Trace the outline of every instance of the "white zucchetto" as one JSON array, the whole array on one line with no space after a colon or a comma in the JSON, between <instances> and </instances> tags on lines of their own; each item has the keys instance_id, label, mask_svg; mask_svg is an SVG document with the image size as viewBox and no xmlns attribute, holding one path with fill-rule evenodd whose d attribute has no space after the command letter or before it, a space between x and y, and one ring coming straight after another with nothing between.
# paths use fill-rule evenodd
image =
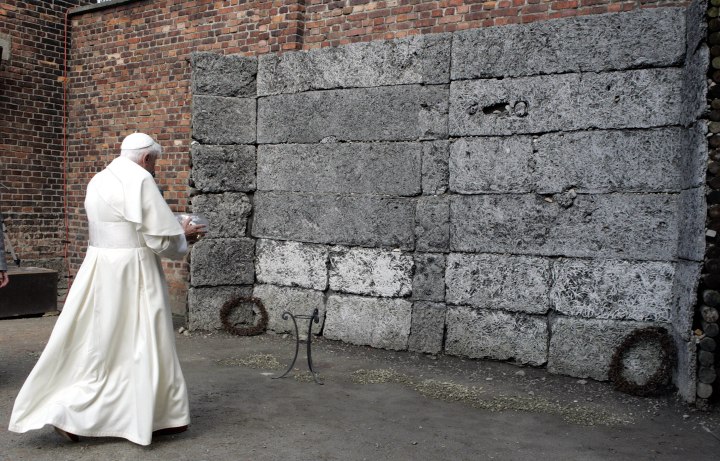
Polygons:
<instances>
[{"instance_id":1,"label":"white zucchetto","mask_svg":"<svg viewBox=\"0 0 720 461\"><path fill-rule=\"evenodd\" d=\"M142 133L134 133L125 137L121 145L121 150L136 150L146 148L151 146L155 143L154 139L146 134Z\"/></svg>"}]
</instances>

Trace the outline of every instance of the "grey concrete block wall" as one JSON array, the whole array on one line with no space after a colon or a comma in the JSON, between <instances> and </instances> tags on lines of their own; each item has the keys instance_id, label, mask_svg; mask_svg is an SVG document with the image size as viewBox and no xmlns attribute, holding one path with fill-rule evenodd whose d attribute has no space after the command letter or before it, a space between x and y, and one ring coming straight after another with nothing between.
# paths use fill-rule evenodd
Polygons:
<instances>
[{"instance_id":1,"label":"grey concrete block wall","mask_svg":"<svg viewBox=\"0 0 720 461\"><path fill-rule=\"evenodd\" d=\"M324 291L328 284L328 271L327 267L329 250L327 246L288 241L278 241L258 239L256 247L256 260L255 265L257 281L261 283L308 288L319 291Z\"/></svg>"},{"instance_id":2,"label":"grey concrete block wall","mask_svg":"<svg viewBox=\"0 0 720 461\"><path fill-rule=\"evenodd\" d=\"M218 218L218 233L194 249L191 274L196 288L254 285L276 312L290 306L326 303L324 336L357 344L545 365L553 372L606 380L608 359L625 334L643 325L667 325L683 353L674 379L686 400L694 399L690 334L694 298L704 247L704 172L707 156L703 113L708 48L703 45L702 9L695 2L689 8L659 8L478 29L251 58L198 54L193 57L193 183L202 194L194 206L211 214L242 202L243 193L251 204L250 229L243 229L244 207L234 231L231 219ZM631 371L640 380L656 367L651 350L638 350L632 361L645 364ZM220 263L244 268L212 275Z\"/></svg>"},{"instance_id":3,"label":"grey concrete block wall","mask_svg":"<svg viewBox=\"0 0 720 461\"><path fill-rule=\"evenodd\" d=\"M354 344L365 345L381 348L397 350L407 350L412 316L412 302L402 299L365 297L350 295L330 295L327 300L324 336L330 339L340 340Z\"/></svg>"},{"instance_id":4,"label":"grey concrete block wall","mask_svg":"<svg viewBox=\"0 0 720 461\"><path fill-rule=\"evenodd\" d=\"M533 316L521 313L510 313L502 311L482 309L460 306L448 307L446 323L447 333L445 348L446 353L474 358L489 358L501 360L514 360L522 364L543 365L547 360L547 347L549 335L546 318L542 316Z\"/></svg>"},{"instance_id":5,"label":"grey concrete block wall","mask_svg":"<svg viewBox=\"0 0 720 461\"><path fill-rule=\"evenodd\" d=\"M551 332L548 365L548 370L554 373L604 380L608 379L608 370L614 351L627 335L638 329L656 325L651 323L643 322L621 322L609 320L585 319L558 316L552 319L550 327ZM657 369L657 364L644 364L649 369Z\"/></svg>"},{"instance_id":6,"label":"grey concrete block wall","mask_svg":"<svg viewBox=\"0 0 720 461\"><path fill-rule=\"evenodd\" d=\"M356 43L341 47L327 48L305 52L263 55L259 59L259 68L258 94L262 96L286 93L296 93L322 89L326 89L416 84L439 84L449 82L450 64L450 46L452 38L450 34L436 34L432 35L417 35L397 40L365 43Z\"/></svg>"},{"instance_id":7,"label":"grey concrete block wall","mask_svg":"<svg viewBox=\"0 0 720 461\"><path fill-rule=\"evenodd\" d=\"M379 249L332 247L329 258L329 287L333 291L363 295L396 298L409 296L412 288L412 277L414 262L412 256L408 254L403 254L400 250L391 251Z\"/></svg>"},{"instance_id":8,"label":"grey concrete block wall","mask_svg":"<svg viewBox=\"0 0 720 461\"><path fill-rule=\"evenodd\" d=\"M319 91L265 97L258 100L257 143L316 143L326 139L349 141L389 141L441 139L447 137L448 85L403 85L397 86Z\"/></svg>"},{"instance_id":9,"label":"grey concrete block wall","mask_svg":"<svg viewBox=\"0 0 720 461\"><path fill-rule=\"evenodd\" d=\"M312 323L312 333L318 335L322 329L325 316L325 299L321 291L261 284L254 287L253 296L261 300L268 313L268 323L267 328L278 333L294 333L294 326L291 318L283 319L282 317L285 312L289 312L295 315L312 315L314 309L318 309L319 323ZM298 324L299 334L307 336L308 323L299 321Z\"/></svg>"},{"instance_id":10,"label":"grey concrete block wall","mask_svg":"<svg viewBox=\"0 0 720 461\"><path fill-rule=\"evenodd\" d=\"M224 286L202 287L190 287L188 294L188 328L191 330L206 330L210 331L224 329L220 317L220 310L225 303L235 298L252 296L253 288L250 284L250 286Z\"/></svg>"},{"instance_id":11,"label":"grey concrete block wall","mask_svg":"<svg viewBox=\"0 0 720 461\"><path fill-rule=\"evenodd\" d=\"M679 196L675 194L613 194L579 195L567 202L532 194L495 194L470 196L456 195L450 196L450 247L451 251L527 254L551 256L559 255L581 257L626 258L649 260L672 260L678 256L677 242L679 235Z\"/></svg>"},{"instance_id":12,"label":"grey concrete block wall","mask_svg":"<svg viewBox=\"0 0 720 461\"><path fill-rule=\"evenodd\" d=\"M258 148L257 160L258 190L271 191L291 191L325 193L353 193L398 196L412 196L421 194L422 186L423 143L405 143L340 143L263 145Z\"/></svg>"},{"instance_id":13,"label":"grey concrete block wall","mask_svg":"<svg viewBox=\"0 0 720 461\"><path fill-rule=\"evenodd\" d=\"M685 35L686 27L684 10L677 8L664 8L651 11L637 11L621 15L607 14L596 16L582 16L570 19L544 21L527 24L475 29L456 33L453 41L452 66L452 76L453 80L500 77L511 77L572 72L601 72L623 69L675 66L682 63L685 52Z\"/></svg>"},{"instance_id":14,"label":"grey concrete block wall","mask_svg":"<svg viewBox=\"0 0 720 461\"><path fill-rule=\"evenodd\" d=\"M683 106L684 75L682 68L663 69L644 69L619 72L547 75L496 80L469 80L452 82L450 90L449 129L450 136L477 136L510 135L556 131L570 131L594 128L614 129L631 128L646 128L679 124L683 121L678 108Z\"/></svg>"},{"instance_id":15,"label":"grey concrete block wall","mask_svg":"<svg viewBox=\"0 0 720 461\"><path fill-rule=\"evenodd\" d=\"M247 224L252 208L248 195L243 193L237 193L228 192L220 194L210 194L198 195L192 198L192 211L195 213L200 213L204 215L212 225L207 228L206 238L237 238L245 236Z\"/></svg>"},{"instance_id":16,"label":"grey concrete block wall","mask_svg":"<svg viewBox=\"0 0 720 461\"><path fill-rule=\"evenodd\" d=\"M237 191L248 192L256 189L256 157L255 146L246 145L228 146L203 145L194 143L191 147L192 171L191 177L195 188L204 192L218 192Z\"/></svg>"}]
</instances>

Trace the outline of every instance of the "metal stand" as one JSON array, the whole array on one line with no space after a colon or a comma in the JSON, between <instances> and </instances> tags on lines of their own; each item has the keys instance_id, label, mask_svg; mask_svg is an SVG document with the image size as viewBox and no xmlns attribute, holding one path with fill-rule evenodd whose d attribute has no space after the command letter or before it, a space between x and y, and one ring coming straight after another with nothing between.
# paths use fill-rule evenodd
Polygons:
<instances>
[{"instance_id":1,"label":"metal stand","mask_svg":"<svg viewBox=\"0 0 720 461\"><path fill-rule=\"evenodd\" d=\"M312 315L294 315L286 310L282 315L282 319L287 320L289 316L293 321L296 340L296 344L295 353L292 361L288 368L282 375L271 378L274 379L284 378L293 368L298 356L299 346L301 342L307 343L307 354L308 366L315 383L322 385L322 382L318 381L317 374L313 368L311 350L312 327L312 323L319 323L319 316L318 309L316 308L312 311ZM301 319L309 319L307 340L301 340L298 333L298 328L296 318Z\"/></svg>"}]
</instances>

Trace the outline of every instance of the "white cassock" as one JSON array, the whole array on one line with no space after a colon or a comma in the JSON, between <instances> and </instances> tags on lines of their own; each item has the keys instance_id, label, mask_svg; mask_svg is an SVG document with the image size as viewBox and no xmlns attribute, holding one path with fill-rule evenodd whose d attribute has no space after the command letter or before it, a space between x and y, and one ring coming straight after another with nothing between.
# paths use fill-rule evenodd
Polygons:
<instances>
[{"instance_id":1,"label":"white cassock","mask_svg":"<svg viewBox=\"0 0 720 461\"><path fill-rule=\"evenodd\" d=\"M86 256L79 270L47 345L16 399L9 425L11 432L26 432L49 424L81 436L106 436L121 437L142 445L150 444L153 430L189 425L189 412L186 385L177 357L167 287L159 256L181 258L187 251L187 244L180 225L161 195L151 175L133 161L119 156L89 182L85 203L90 235Z\"/></svg>"}]
</instances>

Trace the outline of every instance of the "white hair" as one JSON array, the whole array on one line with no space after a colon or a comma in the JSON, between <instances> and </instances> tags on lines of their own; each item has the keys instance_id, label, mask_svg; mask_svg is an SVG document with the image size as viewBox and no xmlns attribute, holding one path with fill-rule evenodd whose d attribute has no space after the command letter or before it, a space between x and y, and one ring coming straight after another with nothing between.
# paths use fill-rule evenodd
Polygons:
<instances>
[{"instance_id":1,"label":"white hair","mask_svg":"<svg viewBox=\"0 0 720 461\"><path fill-rule=\"evenodd\" d=\"M161 146L157 143L153 143L152 145L144 148L138 149L124 149L120 151L120 156L127 158L135 162L139 162L143 155L150 154L151 157L156 159L162 152Z\"/></svg>"}]
</instances>

